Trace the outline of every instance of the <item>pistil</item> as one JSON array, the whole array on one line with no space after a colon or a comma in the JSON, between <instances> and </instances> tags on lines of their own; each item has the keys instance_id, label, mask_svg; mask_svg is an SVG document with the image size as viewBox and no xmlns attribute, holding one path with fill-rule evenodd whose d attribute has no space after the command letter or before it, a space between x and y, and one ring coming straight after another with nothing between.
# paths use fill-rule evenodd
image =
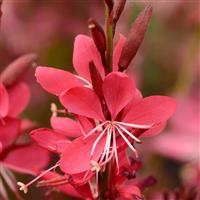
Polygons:
<instances>
[{"instance_id":1,"label":"pistil","mask_svg":"<svg viewBox=\"0 0 200 200\"><path fill-rule=\"evenodd\" d=\"M51 171L57 168L60 164L61 163L57 163L57 164L48 169L42 173L34 179L28 183L26 184L25 184L21 182L17 182L17 185L20 186L19 190L24 192L26 194L28 191L28 187L38 180L46 174Z\"/></svg>"}]
</instances>

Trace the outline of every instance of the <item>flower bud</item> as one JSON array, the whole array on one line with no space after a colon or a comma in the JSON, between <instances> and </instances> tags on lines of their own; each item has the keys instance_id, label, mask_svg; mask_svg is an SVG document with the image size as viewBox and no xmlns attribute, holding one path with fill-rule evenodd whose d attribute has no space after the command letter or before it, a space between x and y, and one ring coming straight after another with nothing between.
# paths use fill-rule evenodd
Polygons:
<instances>
[{"instance_id":1,"label":"flower bud","mask_svg":"<svg viewBox=\"0 0 200 200\"><path fill-rule=\"evenodd\" d=\"M113 23L114 22L116 24L120 17L122 12L123 12L126 2L126 0L118 0L114 9Z\"/></svg>"},{"instance_id":2,"label":"flower bud","mask_svg":"<svg viewBox=\"0 0 200 200\"><path fill-rule=\"evenodd\" d=\"M92 60L89 64L89 67L91 79L93 87L94 92L95 92L101 101L103 100L102 85L103 81L100 74L95 65L93 61Z\"/></svg>"},{"instance_id":3,"label":"flower bud","mask_svg":"<svg viewBox=\"0 0 200 200\"><path fill-rule=\"evenodd\" d=\"M140 14L135 21L128 36L123 48L122 51L119 61L119 71L123 71L123 70L127 69L130 63L136 54L142 42L150 20L152 13L152 7L153 6L149 5L145 7L145 8Z\"/></svg>"},{"instance_id":4,"label":"flower bud","mask_svg":"<svg viewBox=\"0 0 200 200\"><path fill-rule=\"evenodd\" d=\"M105 4L106 4L109 10L109 14L112 10L114 5L113 0L105 0Z\"/></svg>"},{"instance_id":5,"label":"flower bud","mask_svg":"<svg viewBox=\"0 0 200 200\"><path fill-rule=\"evenodd\" d=\"M10 86L16 82L31 65L33 65L33 64L37 57L37 55L33 53L28 53L30 54L26 54L13 61L12 63L8 65L0 75L0 82L1 82L6 86Z\"/></svg>"},{"instance_id":6,"label":"flower bud","mask_svg":"<svg viewBox=\"0 0 200 200\"><path fill-rule=\"evenodd\" d=\"M90 31L93 38L95 44L97 48L101 55L105 53L106 47L106 39L104 31L100 25L94 20L93 19L89 19L88 22L88 27Z\"/></svg>"}]
</instances>

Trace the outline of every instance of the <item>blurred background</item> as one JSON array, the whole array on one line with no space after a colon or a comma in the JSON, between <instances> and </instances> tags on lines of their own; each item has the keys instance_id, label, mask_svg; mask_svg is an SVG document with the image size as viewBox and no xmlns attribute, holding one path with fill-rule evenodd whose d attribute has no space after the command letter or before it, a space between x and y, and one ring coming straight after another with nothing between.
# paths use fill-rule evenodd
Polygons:
<instances>
[{"instance_id":1,"label":"blurred background","mask_svg":"<svg viewBox=\"0 0 200 200\"><path fill-rule=\"evenodd\" d=\"M184 187L191 188L197 186L200 180L200 135L199 119L200 65L200 22L199 5L197 0L172 0L167 1L152 1L154 10L152 19L144 41L137 55L127 72L136 79L138 87L142 91L144 96L155 95L166 95L173 96L177 101L177 111L162 134L153 138L145 139L142 145L137 147L141 150L140 155L143 165L141 172L138 176L140 178L150 175L154 176L157 180L157 184L146 191L147 199L158 199L162 192L166 192L170 190L175 190L179 187L184 191ZM16 58L25 53L36 52L38 55L37 65L48 66L60 68L73 71L72 61L73 45L74 37L79 34L89 34L87 26L87 21L90 16L103 25L104 19L104 7L103 0L4 0L2 6L2 16L0 36L0 72L12 61ZM50 127L49 122L49 117L51 116L50 105L52 101L59 105L56 99L42 90L35 80L34 75L34 68L31 68L23 79L30 84L32 97L30 104L23 116L36 122L39 127ZM145 2L130 0L127 4L121 19L118 24L117 32L126 36L132 23L140 11L144 8ZM64 195L53 192L51 197L44 196L45 191L32 187L31 191L24 197L29 200L36 199L70 199ZM32 177L16 174L19 179L29 180ZM15 200L15 196L10 199ZM117 41L118 33L115 40Z\"/></svg>"}]
</instances>

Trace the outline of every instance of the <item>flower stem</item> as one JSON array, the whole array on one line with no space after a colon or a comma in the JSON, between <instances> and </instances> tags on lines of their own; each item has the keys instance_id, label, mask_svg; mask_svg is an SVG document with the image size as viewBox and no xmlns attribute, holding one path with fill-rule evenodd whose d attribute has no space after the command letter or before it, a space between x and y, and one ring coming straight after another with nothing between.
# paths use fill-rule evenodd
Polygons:
<instances>
[{"instance_id":1,"label":"flower stem","mask_svg":"<svg viewBox=\"0 0 200 200\"><path fill-rule=\"evenodd\" d=\"M102 185L102 189L100 197L100 200L104 200L107 199L106 194L106 193L108 190L110 179L111 163L109 163L106 165L106 169L105 172L102 173L102 179L101 181Z\"/></svg>"},{"instance_id":2,"label":"flower stem","mask_svg":"<svg viewBox=\"0 0 200 200\"><path fill-rule=\"evenodd\" d=\"M105 4L105 16L106 34L106 61L107 73L111 72L112 70L113 60L112 62L113 52L113 14L110 10L107 4ZM106 167L105 171L101 174L101 193L99 199L99 200L103 200L107 199L107 191L109 191L110 184L111 166L111 162L107 164Z\"/></svg>"},{"instance_id":3,"label":"flower stem","mask_svg":"<svg viewBox=\"0 0 200 200\"><path fill-rule=\"evenodd\" d=\"M106 7L105 15L106 17L105 16L106 22L105 21L106 25L106 62L108 71L111 72L112 70L112 62L113 46L113 18L112 13L109 12L109 9L107 5L105 5Z\"/></svg>"}]
</instances>

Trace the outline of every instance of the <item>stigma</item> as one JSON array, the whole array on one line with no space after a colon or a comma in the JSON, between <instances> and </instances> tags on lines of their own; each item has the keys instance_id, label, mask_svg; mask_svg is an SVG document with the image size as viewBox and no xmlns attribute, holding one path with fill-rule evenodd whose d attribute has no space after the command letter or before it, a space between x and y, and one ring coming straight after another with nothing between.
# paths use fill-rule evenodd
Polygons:
<instances>
[{"instance_id":1,"label":"stigma","mask_svg":"<svg viewBox=\"0 0 200 200\"><path fill-rule=\"evenodd\" d=\"M55 169L59 166L61 165L58 163L56 163L56 164L45 171L35 178L29 182L25 184L21 182L17 182L17 185L20 187L19 190L24 192L26 194L28 191L29 186L36 182L37 181L41 178L46 174L51 171Z\"/></svg>"}]
</instances>

